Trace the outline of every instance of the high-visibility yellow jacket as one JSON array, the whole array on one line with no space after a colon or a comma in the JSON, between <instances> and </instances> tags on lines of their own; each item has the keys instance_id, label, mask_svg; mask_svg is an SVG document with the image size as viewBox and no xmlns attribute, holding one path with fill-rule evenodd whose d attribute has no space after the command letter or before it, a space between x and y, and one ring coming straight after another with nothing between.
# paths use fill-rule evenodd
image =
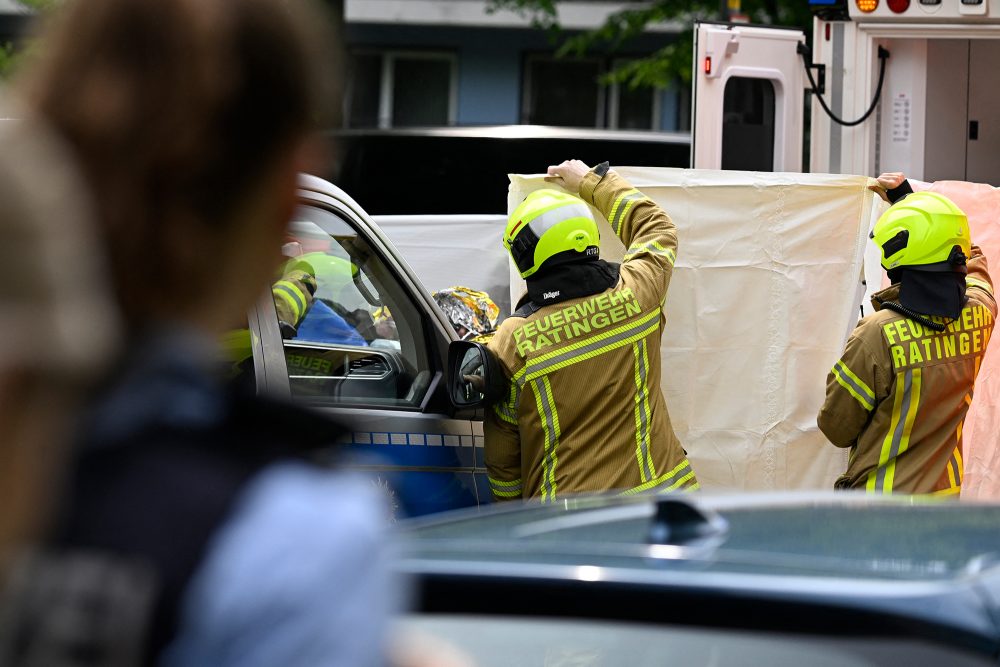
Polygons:
<instances>
[{"instance_id":1,"label":"high-visibility yellow jacket","mask_svg":"<svg viewBox=\"0 0 1000 667\"><path fill-rule=\"evenodd\" d=\"M697 480L670 423L660 386L661 364L660 345L665 320L663 306L676 254L677 238L675 225L661 208L611 171L602 178L590 171L581 185L581 197L601 211L628 248L615 286L604 292L545 306L526 317L510 317L503 322L489 344L510 382L507 398L488 411L485 427L485 458L495 499L539 497L549 502L566 494L610 490L635 493L649 489L661 491L697 488Z\"/></svg>"},{"instance_id":2,"label":"high-visibility yellow jacket","mask_svg":"<svg viewBox=\"0 0 1000 667\"><path fill-rule=\"evenodd\" d=\"M960 491L963 471L962 454L962 427L972 396L976 377L994 326L997 307L985 259L977 245L972 247L972 258L968 261L967 302L959 318L951 321L936 317L931 320L948 325L939 333L889 309L879 309L880 303L897 300L899 286L891 286L872 297L877 312L861 320L848 341L842 358L835 364L828 377L825 403L818 416L818 426L835 446L851 448L848 469L836 482L836 488L866 489L870 493L955 494Z\"/></svg>"}]
</instances>

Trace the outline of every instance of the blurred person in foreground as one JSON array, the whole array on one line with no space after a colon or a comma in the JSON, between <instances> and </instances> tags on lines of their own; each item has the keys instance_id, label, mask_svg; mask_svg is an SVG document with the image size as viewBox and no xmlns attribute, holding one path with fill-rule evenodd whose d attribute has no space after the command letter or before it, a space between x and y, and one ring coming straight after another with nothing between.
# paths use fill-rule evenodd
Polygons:
<instances>
[{"instance_id":1,"label":"blurred person in foreground","mask_svg":"<svg viewBox=\"0 0 1000 667\"><path fill-rule=\"evenodd\" d=\"M76 421L86 394L96 383L118 342L119 326L95 242L88 198L63 145L36 119L0 120L0 341L0 519L0 664L54 667L80 663L68 657L86 650L117 666L138 660L138 646L116 640L114 657L102 653L99 645L149 616L151 580L145 568L116 558L85 553L61 553L42 548ZM19 109L3 111L20 117Z\"/></svg>"},{"instance_id":2,"label":"blurred person in foreground","mask_svg":"<svg viewBox=\"0 0 1000 667\"><path fill-rule=\"evenodd\" d=\"M27 104L56 128L73 150L94 198L99 230L107 250L115 294L127 327L127 350L117 372L93 404L74 464L56 541L60 546L108 551L146 560L158 575L159 592L145 647L147 660L180 665L373 665L382 663L382 641L398 588L387 575L386 508L370 481L318 468L308 461L315 449L333 444L341 429L311 412L271 400L227 390L215 376L221 357L215 341L245 320L247 309L275 277L282 259L279 250L294 209L297 172L313 167L318 151L313 131L333 106L326 20L305 0L75 0L58 8L38 50L42 56L19 83Z\"/></svg>"}]
</instances>

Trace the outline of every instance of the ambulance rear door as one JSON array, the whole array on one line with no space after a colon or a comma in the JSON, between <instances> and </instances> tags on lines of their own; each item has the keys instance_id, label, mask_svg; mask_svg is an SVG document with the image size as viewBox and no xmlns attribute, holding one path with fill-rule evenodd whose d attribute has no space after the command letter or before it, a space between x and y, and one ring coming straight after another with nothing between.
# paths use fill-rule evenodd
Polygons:
<instances>
[{"instance_id":1,"label":"ambulance rear door","mask_svg":"<svg viewBox=\"0 0 1000 667\"><path fill-rule=\"evenodd\" d=\"M799 44L805 44L805 35L801 30L703 22L695 24L692 125L692 166L696 168L762 171L801 171L804 112L804 93L807 83L802 59L798 52Z\"/></svg>"}]
</instances>

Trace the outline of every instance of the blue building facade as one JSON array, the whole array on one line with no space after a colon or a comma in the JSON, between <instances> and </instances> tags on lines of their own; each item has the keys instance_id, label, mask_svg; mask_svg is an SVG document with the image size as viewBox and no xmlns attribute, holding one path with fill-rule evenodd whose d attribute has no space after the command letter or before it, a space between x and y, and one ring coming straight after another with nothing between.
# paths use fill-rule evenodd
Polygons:
<instances>
[{"instance_id":1,"label":"blue building facade","mask_svg":"<svg viewBox=\"0 0 1000 667\"><path fill-rule=\"evenodd\" d=\"M345 34L349 55L345 121L348 127L470 126L524 123L596 128L676 131L688 129L689 95L678 85L662 90L629 90L624 86L598 84L599 75L630 57L645 56L675 40L678 33L667 30L645 33L621 52L577 58L555 59L555 45L544 31L532 27L526 18L486 14L486 2L474 0L348 0L345 4ZM564 2L560 5L580 5L581 15L569 22L578 29L599 25L605 15L624 3Z\"/></svg>"}]
</instances>

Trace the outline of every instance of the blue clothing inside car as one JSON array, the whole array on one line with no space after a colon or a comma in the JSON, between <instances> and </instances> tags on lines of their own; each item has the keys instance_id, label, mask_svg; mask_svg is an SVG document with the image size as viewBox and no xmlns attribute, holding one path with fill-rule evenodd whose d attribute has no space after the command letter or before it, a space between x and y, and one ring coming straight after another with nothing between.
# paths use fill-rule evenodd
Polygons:
<instances>
[{"instance_id":1,"label":"blue clothing inside car","mask_svg":"<svg viewBox=\"0 0 1000 667\"><path fill-rule=\"evenodd\" d=\"M364 338L341 316L321 300L316 299L297 328L296 340L350 345L355 346L369 346Z\"/></svg>"}]
</instances>

